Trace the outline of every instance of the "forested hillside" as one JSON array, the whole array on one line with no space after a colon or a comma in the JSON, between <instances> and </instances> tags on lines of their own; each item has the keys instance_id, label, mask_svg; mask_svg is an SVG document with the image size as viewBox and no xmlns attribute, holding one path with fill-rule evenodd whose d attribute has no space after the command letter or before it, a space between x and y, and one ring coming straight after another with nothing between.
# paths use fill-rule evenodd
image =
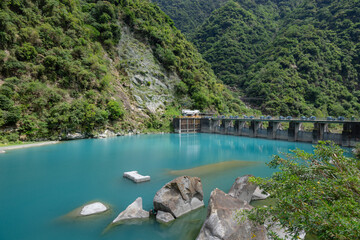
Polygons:
<instances>
[{"instance_id":1,"label":"forested hillside","mask_svg":"<svg viewBox=\"0 0 360 240\"><path fill-rule=\"evenodd\" d=\"M336 116L343 115L348 116L359 115L360 106L359 77L360 70L359 65L359 21L360 1L348 0L322 1L308 0L294 1L272 0L268 1L260 0L229 0L226 4L214 11L206 21L192 35L191 41L196 45L206 60L210 62L217 76L226 83L237 88L243 96L253 106L268 114L325 116L330 115Z\"/></svg>"},{"instance_id":2,"label":"forested hillside","mask_svg":"<svg viewBox=\"0 0 360 240\"><path fill-rule=\"evenodd\" d=\"M170 117L182 107L195 108L218 111L224 113L248 111L242 102L233 98L229 92L216 78L209 65L175 27L173 21L156 6L146 0L108 1L76 0L10 0L0 2L0 115L1 141L30 140L56 138L75 132L82 132L91 135L108 128L115 131L147 128L156 129L168 128Z\"/></svg>"},{"instance_id":3,"label":"forested hillside","mask_svg":"<svg viewBox=\"0 0 360 240\"><path fill-rule=\"evenodd\" d=\"M194 33L194 30L200 26L210 15L213 11L217 9L229 0L153 0L153 2L159 5L175 22L175 26L179 29L185 34L189 36Z\"/></svg>"}]
</instances>

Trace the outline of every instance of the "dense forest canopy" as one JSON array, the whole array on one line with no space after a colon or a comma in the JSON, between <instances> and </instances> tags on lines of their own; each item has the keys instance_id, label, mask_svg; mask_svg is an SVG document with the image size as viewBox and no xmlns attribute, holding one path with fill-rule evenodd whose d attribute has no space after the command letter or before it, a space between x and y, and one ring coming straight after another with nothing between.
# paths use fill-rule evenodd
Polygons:
<instances>
[{"instance_id":1,"label":"dense forest canopy","mask_svg":"<svg viewBox=\"0 0 360 240\"><path fill-rule=\"evenodd\" d=\"M190 36L194 31L198 27L209 17L212 12L228 1L226 0L154 0L152 1L162 7L175 23L175 26L182 31L185 35Z\"/></svg>"},{"instance_id":2,"label":"dense forest canopy","mask_svg":"<svg viewBox=\"0 0 360 240\"><path fill-rule=\"evenodd\" d=\"M130 88L127 83L127 74L120 62L118 54L119 41L123 37L121 29L125 26L129 27L132 34L153 50L153 56L162 66L164 72L172 72L178 75L181 80L174 88L176 101L169 104L166 109L179 109L182 105L195 108L213 110L225 113L247 111L243 103L233 97L230 93L215 76L210 66L175 27L173 21L155 5L146 0L112 0L106 1L84 0L9 0L0 2L0 125L3 140L15 140L20 137L25 140L55 138L66 133L77 131L91 133L108 127L125 128L151 126L157 128L161 126L163 112L157 116L145 111L142 115L136 116L130 107L126 107L119 96L125 96L129 99L134 99ZM138 122L144 126L131 126Z\"/></svg>"},{"instance_id":3,"label":"dense forest canopy","mask_svg":"<svg viewBox=\"0 0 360 240\"><path fill-rule=\"evenodd\" d=\"M279 0L230 0L213 12L198 28L193 28L195 32L189 35L206 60L210 62L217 76L227 84L236 87L244 97L255 100L250 101L251 105L260 109L265 113L288 115L346 116L359 115L360 106L359 77L359 36L360 29L359 21L360 1L354 0L336 1L318 0L285 1ZM164 11L171 15L167 10L166 6L161 5ZM186 8L179 6L180 11Z\"/></svg>"}]
</instances>

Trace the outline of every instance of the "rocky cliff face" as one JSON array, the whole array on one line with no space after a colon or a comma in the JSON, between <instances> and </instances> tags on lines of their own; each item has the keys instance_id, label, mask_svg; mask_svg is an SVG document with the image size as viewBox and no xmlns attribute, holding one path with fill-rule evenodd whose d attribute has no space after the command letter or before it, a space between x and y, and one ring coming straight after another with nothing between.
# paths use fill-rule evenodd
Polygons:
<instances>
[{"instance_id":1,"label":"rocky cliff face","mask_svg":"<svg viewBox=\"0 0 360 240\"><path fill-rule=\"evenodd\" d=\"M122 37L119 42L117 49L119 56L119 64L126 74L130 84L130 93L135 101L137 109L144 112L148 111L153 114L164 112L166 105L175 102L175 85L179 83L181 80L175 71L166 70L160 62L154 57L154 53L150 46L142 41L136 38L130 30L129 26L124 26L122 29Z\"/></svg>"}]
</instances>

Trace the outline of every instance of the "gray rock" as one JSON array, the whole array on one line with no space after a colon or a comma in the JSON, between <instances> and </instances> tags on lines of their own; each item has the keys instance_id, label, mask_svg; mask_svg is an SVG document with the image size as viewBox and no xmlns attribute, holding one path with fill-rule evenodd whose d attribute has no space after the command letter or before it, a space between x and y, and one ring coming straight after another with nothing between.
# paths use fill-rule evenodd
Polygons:
<instances>
[{"instance_id":1,"label":"gray rock","mask_svg":"<svg viewBox=\"0 0 360 240\"><path fill-rule=\"evenodd\" d=\"M218 189L215 189L211 194L210 201L209 199L208 213L207 217L203 225L197 238L197 240L249 240L247 239L267 240L267 232L265 227L251 222L247 218L239 223L236 218L237 211L245 211L253 208L246 202L242 200L234 198Z\"/></svg>"},{"instance_id":2,"label":"gray rock","mask_svg":"<svg viewBox=\"0 0 360 240\"><path fill-rule=\"evenodd\" d=\"M66 139L69 140L83 139L86 138L85 134L79 133L69 133L66 135Z\"/></svg>"},{"instance_id":3,"label":"gray rock","mask_svg":"<svg viewBox=\"0 0 360 240\"><path fill-rule=\"evenodd\" d=\"M122 221L127 220L142 219L149 218L149 212L142 209L142 199L143 198L139 197L130 205L122 212L118 215L116 219L113 220L113 223L117 223Z\"/></svg>"},{"instance_id":4,"label":"gray rock","mask_svg":"<svg viewBox=\"0 0 360 240\"><path fill-rule=\"evenodd\" d=\"M80 215L83 216L87 216L96 214L104 212L108 210L108 207L104 204L100 202L93 202L95 203L88 204L84 206L81 210Z\"/></svg>"},{"instance_id":5,"label":"gray rock","mask_svg":"<svg viewBox=\"0 0 360 240\"><path fill-rule=\"evenodd\" d=\"M233 197L247 202L249 203L251 200L254 192L257 187L257 185L249 182L249 177L253 177L250 175L244 175L246 176L238 177L235 181L235 182L232 186L228 194Z\"/></svg>"},{"instance_id":6,"label":"gray rock","mask_svg":"<svg viewBox=\"0 0 360 240\"><path fill-rule=\"evenodd\" d=\"M156 216L156 220L161 223L168 223L174 220L175 220L175 219L171 213L160 211L158 211Z\"/></svg>"},{"instance_id":7,"label":"gray rock","mask_svg":"<svg viewBox=\"0 0 360 240\"><path fill-rule=\"evenodd\" d=\"M104 132L96 136L98 138L104 138L115 137L116 135L115 133L109 130L105 130Z\"/></svg>"},{"instance_id":8,"label":"gray rock","mask_svg":"<svg viewBox=\"0 0 360 240\"><path fill-rule=\"evenodd\" d=\"M281 239L286 240L290 240L294 239L295 234L290 232L289 231L287 228L283 228L280 224L281 223L277 222L270 225L268 229L268 230L273 232ZM301 231L297 239L304 240L306 235L305 231ZM268 236L268 239L270 240L274 239L270 236ZM270 223L269 221L268 223L264 225L269 225Z\"/></svg>"},{"instance_id":9,"label":"gray rock","mask_svg":"<svg viewBox=\"0 0 360 240\"><path fill-rule=\"evenodd\" d=\"M177 218L191 211L204 206L203 197L203 193L202 184L200 178L187 176L183 176L175 179L168 183L159 190L156 194L153 201L154 205L154 209L170 213L176 218Z\"/></svg>"},{"instance_id":10,"label":"gray rock","mask_svg":"<svg viewBox=\"0 0 360 240\"><path fill-rule=\"evenodd\" d=\"M256 200L263 200L269 197L271 195L264 192L263 191L263 190L258 187L257 187L254 192L252 196L251 201Z\"/></svg>"}]
</instances>

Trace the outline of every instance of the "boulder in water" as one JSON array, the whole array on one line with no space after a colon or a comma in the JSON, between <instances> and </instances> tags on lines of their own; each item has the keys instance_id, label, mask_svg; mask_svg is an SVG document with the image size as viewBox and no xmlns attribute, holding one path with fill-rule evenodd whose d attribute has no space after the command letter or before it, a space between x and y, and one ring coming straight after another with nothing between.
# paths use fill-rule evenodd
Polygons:
<instances>
[{"instance_id":1,"label":"boulder in water","mask_svg":"<svg viewBox=\"0 0 360 240\"><path fill-rule=\"evenodd\" d=\"M96 214L104 212L108 210L108 207L103 204L104 203L99 202L96 202L86 205L81 209L80 214L82 216L87 216Z\"/></svg>"},{"instance_id":2,"label":"boulder in water","mask_svg":"<svg viewBox=\"0 0 360 240\"><path fill-rule=\"evenodd\" d=\"M153 201L155 211L161 211L171 213L175 219L191 211L204 206L203 197L203 193L202 184L200 178L186 176L182 176L175 179L168 183L159 190L156 194Z\"/></svg>"},{"instance_id":3,"label":"boulder in water","mask_svg":"<svg viewBox=\"0 0 360 240\"><path fill-rule=\"evenodd\" d=\"M142 209L142 199L143 198L139 197L122 212L113 220L113 223L117 223L127 220L144 219L149 218L149 212Z\"/></svg>"},{"instance_id":4,"label":"boulder in water","mask_svg":"<svg viewBox=\"0 0 360 240\"><path fill-rule=\"evenodd\" d=\"M239 177L236 179L230 190L228 194L233 197L247 202L249 203L251 201L253 194L257 187L257 185L249 182L249 178L253 176L250 175L244 175L246 176Z\"/></svg>"},{"instance_id":5,"label":"boulder in water","mask_svg":"<svg viewBox=\"0 0 360 240\"><path fill-rule=\"evenodd\" d=\"M208 214L197 238L197 240L246 240L250 239L267 240L267 232L264 226L255 224L246 218L239 222L237 220L236 216L239 211L244 211L252 209L248 202L235 198L218 189L212 190L208 208Z\"/></svg>"}]
</instances>

